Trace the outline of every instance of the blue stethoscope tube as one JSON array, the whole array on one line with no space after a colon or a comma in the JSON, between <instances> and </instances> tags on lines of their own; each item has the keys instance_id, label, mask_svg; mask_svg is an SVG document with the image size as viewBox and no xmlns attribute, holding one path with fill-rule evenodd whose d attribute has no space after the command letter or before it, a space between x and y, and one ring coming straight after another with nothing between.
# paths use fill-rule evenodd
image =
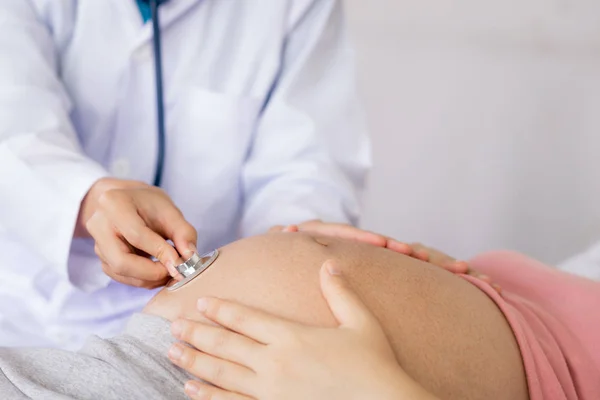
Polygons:
<instances>
[{"instance_id":1,"label":"blue stethoscope tube","mask_svg":"<svg viewBox=\"0 0 600 400\"><path fill-rule=\"evenodd\" d=\"M165 138L165 124L164 105L163 82L161 43L161 37L159 15L158 10L159 6L169 0L149 0L153 30L153 44L154 54L156 89L156 101L158 137L158 146L156 168L154 180L154 185L158 187L161 185L164 165L166 141Z\"/></svg>"}]
</instances>

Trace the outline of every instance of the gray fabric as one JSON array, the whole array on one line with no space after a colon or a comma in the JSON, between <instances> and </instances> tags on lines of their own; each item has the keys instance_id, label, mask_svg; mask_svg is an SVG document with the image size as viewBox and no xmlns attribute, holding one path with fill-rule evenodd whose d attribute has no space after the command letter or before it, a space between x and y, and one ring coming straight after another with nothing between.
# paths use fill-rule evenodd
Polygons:
<instances>
[{"instance_id":1,"label":"gray fabric","mask_svg":"<svg viewBox=\"0 0 600 400\"><path fill-rule=\"evenodd\" d=\"M161 318L144 314L136 314L130 319L124 334L108 340L92 336L79 352L71 352L55 349L0 349L0 399L42 399L46 400L81 399L99 400L126 399L187 399L183 391L184 383L192 377L172 364L166 356L170 346L175 340L170 334L170 323Z\"/></svg>"}]
</instances>

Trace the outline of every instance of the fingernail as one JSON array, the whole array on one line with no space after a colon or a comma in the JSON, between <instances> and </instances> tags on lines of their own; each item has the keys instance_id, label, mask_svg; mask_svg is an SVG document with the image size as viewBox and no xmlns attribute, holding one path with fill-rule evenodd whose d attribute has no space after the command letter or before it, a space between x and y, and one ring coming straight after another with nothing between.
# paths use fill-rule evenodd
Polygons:
<instances>
[{"instance_id":1,"label":"fingernail","mask_svg":"<svg viewBox=\"0 0 600 400\"><path fill-rule=\"evenodd\" d=\"M197 249L195 245L191 243L190 242L187 246L187 249L183 251L182 255L186 260L192 257L194 253L197 253Z\"/></svg>"},{"instance_id":2,"label":"fingernail","mask_svg":"<svg viewBox=\"0 0 600 400\"><path fill-rule=\"evenodd\" d=\"M169 358L173 360L178 360L182 357L183 353L183 350L180 344L174 344L170 349L168 355L169 353Z\"/></svg>"},{"instance_id":3,"label":"fingernail","mask_svg":"<svg viewBox=\"0 0 600 400\"><path fill-rule=\"evenodd\" d=\"M327 270L330 275L341 275L342 273L338 266L334 263L329 261L326 266Z\"/></svg>"},{"instance_id":4,"label":"fingernail","mask_svg":"<svg viewBox=\"0 0 600 400\"><path fill-rule=\"evenodd\" d=\"M453 262L442 262L440 266L445 269L451 272L455 273L459 273L459 272L456 267L456 264Z\"/></svg>"},{"instance_id":5,"label":"fingernail","mask_svg":"<svg viewBox=\"0 0 600 400\"><path fill-rule=\"evenodd\" d=\"M177 275L177 270L175 269L175 265L172 261L168 261L166 264L166 267L169 272L170 275L175 278Z\"/></svg>"},{"instance_id":6,"label":"fingernail","mask_svg":"<svg viewBox=\"0 0 600 400\"><path fill-rule=\"evenodd\" d=\"M387 247L394 247L396 251L400 252L404 254L410 254L412 250L410 246L408 244L398 241L394 239L390 239L388 242Z\"/></svg>"},{"instance_id":7,"label":"fingernail","mask_svg":"<svg viewBox=\"0 0 600 400\"><path fill-rule=\"evenodd\" d=\"M187 382L184 387L185 393L192 396L197 395L200 390L200 388L198 384L194 382Z\"/></svg>"},{"instance_id":8,"label":"fingernail","mask_svg":"<svg viewBox=\"0 0 600 400\"><path fill-rule=\"evenodd\" d=\"M197 302L197 310L203 313L207 311L208 307L208 300L204 298L200 298Z\"/></svg>"},{"instance_id":9,"label":"fingernail","mask_svg":"<svg viewBox=\"0 0 600 400\"><path fill-rule=\"evenodd\" d=\"M181 321L176 321L172 323L171 327L171 331L172 335L176 337L178 339L183 331L183 322Z\"/></svg>"},{"instance_id":10,"label":"fingernail","mask_svg":"<svg viewBox=\"0 0 600 400\"><path fill-rule=\"evenodd\" d=\"M467 262L465 261L454 261L454 266L463 273L467 273L469 270L469 266Z\"/></svg>"}]
</instances>

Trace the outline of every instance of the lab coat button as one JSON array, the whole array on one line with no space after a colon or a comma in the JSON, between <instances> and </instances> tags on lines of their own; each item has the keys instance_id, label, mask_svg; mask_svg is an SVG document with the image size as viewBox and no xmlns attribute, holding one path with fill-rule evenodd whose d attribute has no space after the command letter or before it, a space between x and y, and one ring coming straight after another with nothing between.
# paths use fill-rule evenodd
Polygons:
<instances>
[{"instance_id":1,"label":"lab coat button","mask_svg":"<svg viewBox=\"0 0 600 400\"><path fill-rule=\"evenodd\" d=\"M114 176L118 178L125 178L129 177L130 171L130 164L128 160L121 158L123 159L118 159L113 162L111 167L111 171Z\"/></svg>"}]
</instances>

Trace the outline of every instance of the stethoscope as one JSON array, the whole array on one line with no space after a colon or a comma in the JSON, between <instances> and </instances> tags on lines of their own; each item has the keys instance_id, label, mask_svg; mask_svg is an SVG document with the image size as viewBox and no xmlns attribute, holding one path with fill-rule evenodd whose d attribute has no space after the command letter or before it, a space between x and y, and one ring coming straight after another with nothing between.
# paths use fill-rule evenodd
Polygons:
<instances>
[{"instance_id":1,"label":"stethoscope","mask_svg":"<svg viewBox=\"0 0 600 400\"><path fill-rule=\"evenodd\" d=\"M160 186L162 179L162 174L164 165L165 151L165 131L164 108L163 81L161 46L161 37L158 8L162 4L166 3L169 0L142 0L150 6L153 31L153 41L155 72L156 87L158 139L158 149L157 162L154 183L155 186ZM217 249L201 255L195 253L187 260L175 267L183 278L181 281L173 281L168 287L168 291L174 291L182 287L200 275L213 264L220 253Z\"/></svg>"},{"instance_id":2,"label":"stethoscope","mask_svg":"<svg viewBox=\"0 0 600 400\"><path fill-rule=\"evenodd\" d=\"M156 168L153 185L157 187L161 185L164 165L166 140L165 139L165 126L163 80L161 46L161 36L158 10L159 6L167 2L169 0L142 0L150 5L153 34L153 45L155 70L157 123L158 133L158 146Z\"/></svg>"},{"instance_id":3,"label":"stethoscope","mask_svg":"<svg viewBox=\"0 0 600 400\"><path fill-rule=\"evenodd\" d=\"M177 270L181 275L183 279L179 281L172 280L171 284L167 284L168 291L174 291L182 287L200 275L205 271L213 264L220 254L219 250L217 249L201 255L194 253L190 258L176 267Z\"/></svg>"},{"instance_id":4,"label":"stethoscope","mask_svg":"<svg viewBox=\"0 0 600 400\"><path fill-rule=\"evenodd\" d=\"M153 42L156 86L158 141L158 149L157 162L154 183L155 186L160 186L162 179L162 174L164 165L165 151L165 131L164 108L163 82L160 27L158 7L169 0L142 0L150 5L153 31ZM182 275L183 279L178 282L173 281L167 290L172 291L179 289L204 272L207 268L211 266L220 254L218 250L213 251L200 255L195 253L187 260L176 267L177 271Z\"/></svg>"}]
</instances>

